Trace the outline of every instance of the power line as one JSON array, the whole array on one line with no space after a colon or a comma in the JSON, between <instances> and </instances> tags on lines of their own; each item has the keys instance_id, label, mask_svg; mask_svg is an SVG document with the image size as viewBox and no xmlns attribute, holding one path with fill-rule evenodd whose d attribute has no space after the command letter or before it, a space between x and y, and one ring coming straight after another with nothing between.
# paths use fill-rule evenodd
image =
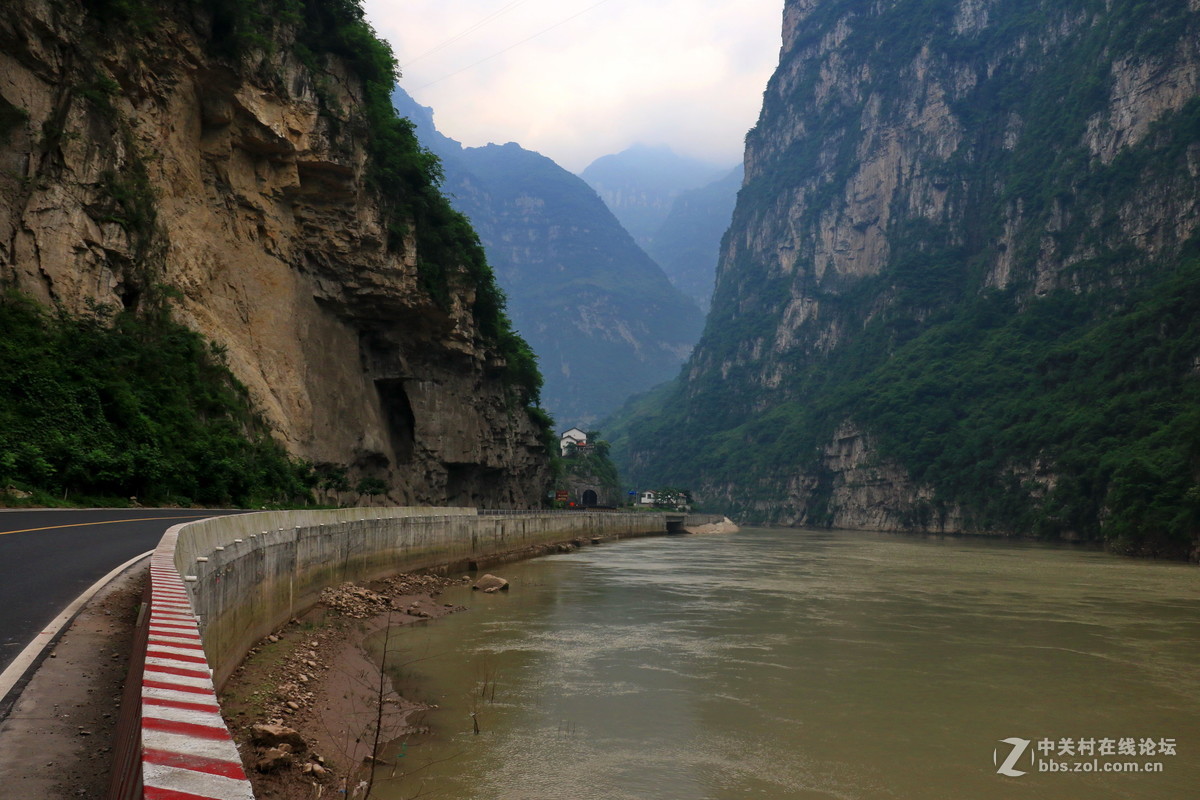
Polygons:
<instances>
[{"instance_id":1,"label":"power line","mask_svg":"<svg viewBox=\"0 0 1200 800\"><path fill-rule=\"evenodd\" d=\"M539 31L520 41L473 63L414 89L413 91L420 91L482 64L568 23L599 6L609 2L609 0L599 0L599 1L567 18Z\"/></svg>"},{"instance_id":2,"label":"power line","mask_svg":"<svg viewBox=\"0 0 1200 800\"><path fill-rule=\"evenodd\" d=\"M432 48L416 56L400 67L404 68L428 56L441 50L477 30L508 11L529 1L527 0L514 0L466 29L436 45Z\"/></svg>"}]
</instances>

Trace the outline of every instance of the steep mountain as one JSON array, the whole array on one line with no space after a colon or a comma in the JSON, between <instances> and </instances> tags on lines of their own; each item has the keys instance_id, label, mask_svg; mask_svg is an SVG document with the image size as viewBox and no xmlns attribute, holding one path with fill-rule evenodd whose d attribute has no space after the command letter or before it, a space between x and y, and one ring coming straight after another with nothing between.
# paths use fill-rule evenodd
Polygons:
<instances>
[{"instance_id":1,"label":"steep mountain","mask_svg":"<svg viewBox=\"0 0 1200 800\"><path fill-rule=\"evenodd\" d=\"M401 86L394 86L391 95L391 102L398 115L410 121L421 145L437 155L446 171L444 181L448 191L470 177L459 162L464 147L460 142L444 135L437 129L434 119L434 110L430 107L420 105Z\"/></svg>"},{"instance_id":2,"label":"steep mountain","mask_svg":"<svg viewBox=\"0 0 1200 800\"><path fill-rule=\"evenodd\" d=\"M667 217L654 233L646 247L647 253L657 262L674 285L691 298L707 313L710 306L721 240L729 224L744 175L743 167L739 165L722 178L699 188L680 193L673 202Z\"/></svg>"},{"instance_id":3,"label":"steep mountain","mask_svg":"<svg viewBox=\"0 0 1200 800\"><path fill-rule=\"evenodd\" d=\"M619 153L599 157L581 173L581 177L597 192L624 227L642 247L647 247L670 213L673 202L683 192L701 187L721 177L725 170L711 164L679 155L665 145L656 146L637 144Z\"/></svg>"},{"instance_id":4,"label":"steep mountain","mask_svg":"<svg viewBox=\"0 0 1200 800\"><path fill-rule=\"evenodd\" d=\"M398 89L392 96L398 112L414 120L422 142L441 158L445 175L444 186L456 208L472 220L508 300L508 308L514 324L537 354L545 379L542 404L561 424L589 424L618 407L631 395L674 377L699 335L703 319L698 307L673 286L658 266L635 243L592 189L548 158L513 143L469 149L435 131L431 113Z\"/></svg>"},{"instance_id":5,"label":"steep mountain","mask_svg":"<svg viewBox=\"0 0 1200 800\"><path fill-rule=\"evenodd\" d=\"M358 3L230 2L223 0L15 0L0 22L0 282L81 324L69 328L78 343L113 341L103 330L134 332L118 341L138 351L102 354L115 360L115 370L164 379L143 364L158 335L164 352L194 341L174 328L147 324L168 315L208 340L193 347L200 370L222 360L237 381L206 386L214 396L195 398L199 417L216 413L217 395L243 391L275 438L294 458L314 464L333 494L358 480L364 494L385 494L392 503L537 504L549 475L537 411L525 412L540 382L529 349L508 327L501 295L470 227L437 191L432 158L418 146L409 124L394 116L388 96L395 65L388 47L374 37ZM106 470L124 470L113 481L166 481L169 468L160 456L169 443L151 408L119 384L101 381L79 392L81 377L65 370L46 385L23 385L3 377L4 403L46 411L37 428L0 430L0 472L6 480L31 481L34 470L55 487L76 459L93 459ZM234 448L247 420L222 416L220 446ZM224 452L208 454L215 468L225 468ZM201 493L211 475L196 477ZM6 413L4 423L26 423Z\"/></svg>"},{"instance_id":6,"label":"steep mountain","mask_svg":"<svg viewBox=\"0 0 1200 800\"><path fill-rule=\"evenodd\" d=\"M640 411L624 421L620 451L638 483L687 484L702 500L760 520L845 527L979 531L1104 540L1118 550L1178 555L1191 551L1200 522L1200 77L1200 4L1192 0L1004 0L787 1L779 67L770 81L759 122L747 139L746 178L722 251L712 309L701 340L676 386L640 401Z\"/></svg>"}]
</instances>

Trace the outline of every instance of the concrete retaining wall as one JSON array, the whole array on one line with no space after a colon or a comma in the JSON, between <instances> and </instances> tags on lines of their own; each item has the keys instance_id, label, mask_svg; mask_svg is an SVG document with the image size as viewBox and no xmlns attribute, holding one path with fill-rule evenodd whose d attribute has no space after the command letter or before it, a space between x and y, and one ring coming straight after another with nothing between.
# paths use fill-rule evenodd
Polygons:
<instances>
[{"instance_id":1,"label":"concrete retaining wall","mask_svg":"<svg viewBox=\"0 0 1200 800\"><path fill-rule=\"evenodd\" d=\"M489 516L430 508L426 513L323 521L321 516L262 519L258 513L212 520L202 530L203 546L191 540L193 525L183 529L175 554L175 565L188 584L216 685L220 687L254 643L292 617L314 604L323 588L348 581L366 581L411 570L440 568L463 571L474 561L579 537L614 537L666 532L662 515L582 512ZM235 535L218 531L226 519L233 521ZM274 529L265 527L266 522L301 523Z\"/></svg>"},{"instance_id":2,"label":"concrete retaining wall","mask_svg":"<svg viewBox=\"0 0 1200 800\"><path fill-rule=\"evenodd\" d=\"M142 758L117 759L141 769L113 784L125 787L113 797L150 800L253 800L235 745L221 718L215 692L257 640L315 602L323 588L346 581L362 581L418 569L463 570L476 563L576 538L618 538L667 532L664 515L653 513L601 513L583 512L480 515L473 509L425 508L417 509L346 509L330 511L267 512L215 518L173 527L164 536L152 558L146 653L141 668L140 741L129 744Z\"/></svg>"}]
</instances>

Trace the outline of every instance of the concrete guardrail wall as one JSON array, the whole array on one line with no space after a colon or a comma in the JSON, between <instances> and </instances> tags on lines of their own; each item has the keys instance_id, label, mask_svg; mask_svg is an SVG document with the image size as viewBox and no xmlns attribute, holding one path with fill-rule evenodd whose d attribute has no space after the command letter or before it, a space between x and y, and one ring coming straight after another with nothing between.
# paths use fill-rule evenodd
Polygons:
<instances>
[{"instance_id":1,"label":"concrete guardrail wall","mask_svg":"<svg viewBox=\"0 0 1200 800\"><path fill-rule=\"evenodd\" d=\"M471 508L400 508L269 512L220 517L176 526L167 531L151 559L149 599L140 636L146 644L130 674L129 696L141 698L121 712L138 714L127 741L119 742L111 797L115 800L254 800L235 746L221 716L216 691L256 641L317 601L322 588L348 581L366 581L414 569L464 571L476 565L541 546L582 538L618 538L667 532L664 515L656 513L545 512L482 514Z\"/></svg>"}]
</instances>

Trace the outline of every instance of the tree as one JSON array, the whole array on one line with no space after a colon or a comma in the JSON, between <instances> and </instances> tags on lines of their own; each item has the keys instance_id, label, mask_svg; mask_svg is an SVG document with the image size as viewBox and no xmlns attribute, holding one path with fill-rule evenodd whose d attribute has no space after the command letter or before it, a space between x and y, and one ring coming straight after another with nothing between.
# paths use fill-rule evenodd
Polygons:
<instances>
[{"instance_id":1,"label":"tree","mask_svg":"<svg viewBox=\"0 0 1200 800\"><path fill-rule=\"evenodd\" d=\"M346 466L329 463L323 463L316 466L315 471L318 481L318 485L321 490L332 496L332 499L337 500L338 495L351 489Z\"/></svg>"},{"instance_id":2,"label":"tree","mask_svg":"<svg viewBox=\"0 0 1200 800\"><path fill-rule=\"evenodd\" d=\"M692 500L689 490L672 487L664 487L654 491L654 507L673 510L685 510Z\"/></svg>"},{"instance_id":3,"label":"tree","mask_svg":"<svg viewBox=\"0 0 1200 800\"><path fill-rule=\"evenodd\" d=\"M363 477L356 486L354 490L358 493L360 502L363 496L370 496L372 497L386 494L389 488L388 484L384 480L374 477Z\"/></svg>"}]
</instances>

